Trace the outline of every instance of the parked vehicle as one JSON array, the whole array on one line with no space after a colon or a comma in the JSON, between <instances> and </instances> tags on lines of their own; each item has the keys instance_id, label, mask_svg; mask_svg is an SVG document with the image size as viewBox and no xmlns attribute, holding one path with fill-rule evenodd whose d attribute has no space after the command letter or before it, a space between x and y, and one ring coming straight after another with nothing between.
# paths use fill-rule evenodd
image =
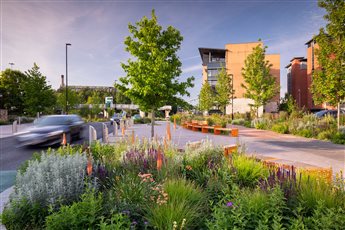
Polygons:
<instances>
[{"instance_id":1,"label":"parked vehicle","mask_svg":"<svg viewBox=\"0 0 345 230\"><path fill-rule=\"evenodd\" d=\"M221 110L212 109L214 110L209 110L208 113L209 115L216 114L222 115L223 114Z\"/></svg>"},{"instance_id":2,"label":"parked vehicle","mask_svg":"<svg viewBox=\"0 0 345 230\"><path fill-rule=\"evenodd\" d=\"M44 116L36 120L35 121L33 126L21 132L16 135L16 140L20 146L32 146L36 145L45 146L49 146L58 144L62 144L63 134L65 134L67 143L71 143L72 139L75 138L81 139L84 126L84 122L80 116L76 115L52 115L48 116Z\"/></svg>"},{"instance_id":3,"label":"parked vehicle","mask_svg":"<svg viewBox=\"0 0 345 230\"><path fill-rule=\"evenodd\" d=\"M138 114L136 114L132 116L133 121L140 120L141 118L142 117Z\"/></svg>"},{"instance_id":4,"label":"parked vehicle","mask_svg":"<svg viewBox=\"0 0 345 230\"><path fill-rule=\"evenodd\" d=\"M336 110L322 110L314 114L317 118L321 118L329 115L335 117L333 118L337 118L338 114L338 111ZM340 110L340 113L341 115L345 115L345 112L342 110Z\"/></svg>"},{"instance_id":5,"label":"parked vehicle","mask_svg":"<svg viewBox=\"0 0 345 230\"><path fill-rule=\"evenodd\" d=\"M122 115L118 114L114 114L110 119L110 124L113 125L115 120L116 124L117 122L117 125L120 125L120 119L122 119Z\"/></svg>"}]
</instances>

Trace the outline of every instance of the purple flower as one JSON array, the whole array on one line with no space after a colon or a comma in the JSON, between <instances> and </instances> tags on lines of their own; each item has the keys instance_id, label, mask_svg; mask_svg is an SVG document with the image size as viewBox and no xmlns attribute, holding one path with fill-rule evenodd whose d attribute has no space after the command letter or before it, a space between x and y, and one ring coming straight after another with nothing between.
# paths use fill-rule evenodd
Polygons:
<instances>
[{"instance_id":1,"label":"purple flower","mask_svg":"<svg viewBox=\"0 0 345 230\"><path fill-rule=\"evenodd\" d=\"M231 202L227 202L226 206L228 207L232 207L233 205L233 203Z\"/></svg>"},{"instance_id":2,"label":"purple flower","mask_svg":"<svg viewBox=\"0 0 345 230\"><path fill-rule=\"evenodd\" d=\"M148 225L148 222L146 221L145 220L144 225Z\"/></svg>"}]
</instances>

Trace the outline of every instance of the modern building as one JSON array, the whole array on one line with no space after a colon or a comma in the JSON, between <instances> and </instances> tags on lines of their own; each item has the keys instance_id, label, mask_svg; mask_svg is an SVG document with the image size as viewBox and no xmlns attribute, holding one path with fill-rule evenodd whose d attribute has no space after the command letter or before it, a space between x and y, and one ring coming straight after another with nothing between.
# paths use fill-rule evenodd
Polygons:
<instances>
[{"instance_id":1,"label":"modern building","mask_svg":"<svg viewBox=\"0 0 345 230\"><path fill-rule=\"evenodd\" d=\"M310 111L315 111L323 109L330 109L335 108L325 103L319 104L315 104L313 100L311 88L314 75L315 71L321 68L317 60L316 51L319 47L314 38L305 43L307 46L307 58L298 57L291 59L290 63L286 66L287 70L288 93L292 95L296 102L299 107L307 109Z\"/></svg>"},{"instance_id":2,"label":"modern building","mask_svg":"<svg viewBox=\"0 0 345 230\"><path fill-rule=\"evenodd\" d=\"M295 57L290 60L290 63L284 68L287 68L287 89L289 94L293 97L297 104L299 108L309 108L308 103L308 96L310 92L309 89L308 85L307 72L307 59L303 57Z\"/></svg>"},{"instance_id":3,"label":"modern building","mask_svg":"<svg viewBox=\"0 0 345 230\"><path fill-rule=\"evenodd\" d=\"M199 48L200 55L202 60L202 69L203 83L207 81L213 88L217 82L217 76L221 68L225 68L228 74L233 75L233 85L235 92L234 97L235 97L233 106L234 112L244 113L250 111L250 105L252 100L244 97L245 89L240 85L245 83L242 74L242 69L244 66L245 61L248 55L251 54L254 48L259 45L263 46L263 42L259 41L259 42L242 43L234 44L226 44L224 49L212 48ZM280 54L266 54L266 58L272 65L271 70L271 74L275 77L277 86L280 86ZM276 96L269 103L265 105L265 108L261 108L260 111L271 112L277 111L280 95L279 91ZM232 114L232 107L230 104L226 109L226 114Z\"/></svg>"}]
</instances>

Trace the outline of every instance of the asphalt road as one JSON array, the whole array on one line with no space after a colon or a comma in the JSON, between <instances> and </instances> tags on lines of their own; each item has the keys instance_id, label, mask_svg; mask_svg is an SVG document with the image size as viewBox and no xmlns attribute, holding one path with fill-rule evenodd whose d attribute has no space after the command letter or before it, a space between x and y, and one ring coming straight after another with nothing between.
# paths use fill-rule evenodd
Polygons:
<instances>
[{"instance_id":1,"label":"asphalt road","mask_svg":"<svg viewBox=\"0 0 345 230\"><path fill-rule=\"evenodd\" d=\"M17 147L16 142L14 137L8 137L0 139L0 171L10 171L15 170L25 161L31 158L34 153L43 151L48 148L43 148L37 147L33 148L21 147ZM92 125L97 131L97 139L100 139L102 136L102 123L86 123L85 126L82 137L82 139L77 141L73 141L72 144L82 144L89 141L88 140L89 125ZM110 127L110 122L106 122L106 123L110 132L112 130Z\"/></svg>"}]
</instances>

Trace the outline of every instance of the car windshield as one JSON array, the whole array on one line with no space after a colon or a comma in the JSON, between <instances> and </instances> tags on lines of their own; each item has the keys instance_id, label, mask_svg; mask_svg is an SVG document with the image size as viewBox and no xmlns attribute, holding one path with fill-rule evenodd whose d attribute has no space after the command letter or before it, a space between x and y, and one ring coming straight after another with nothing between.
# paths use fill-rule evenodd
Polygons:
<instances>
[{"instance_id":1,"label":"car windshield","mask_svg":"<svg viewBox=\"0 0 345 230\"><path fill-rule=\"evenodd\" d=\"M35 124L37 126L45 126L66 125L71 122L71 119L69 117L63 116L52 116L48 117L39 118Z\"/></svg>"}]
</instances>

